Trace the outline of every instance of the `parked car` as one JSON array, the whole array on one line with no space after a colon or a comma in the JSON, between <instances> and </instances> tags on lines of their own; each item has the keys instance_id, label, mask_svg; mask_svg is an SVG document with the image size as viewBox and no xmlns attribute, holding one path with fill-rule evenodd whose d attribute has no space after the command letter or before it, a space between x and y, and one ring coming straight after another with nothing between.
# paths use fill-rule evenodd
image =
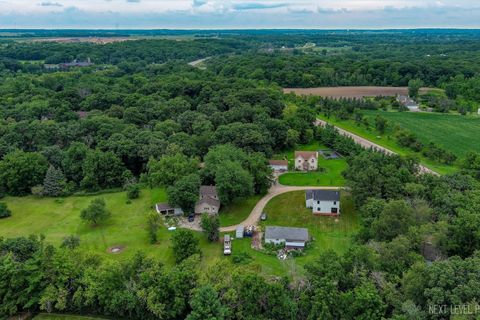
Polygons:
<instances>
[{"instance_id":1,"label":"parked car","mask_svg":"<svg viewBox=\"0 0 480 320\"><path fill-rule=\"evenodd\" d=\"M265 221L267 219L267 215L264 211L261 215L261 221Z\"/></svg>"},{"instance_id":2,"label":"parked car","mask_svg":"<svg viewBox=\"0 0 480 320\"><path fill-rule=\"evenodd\" d=\"M188 217L188 221L191 222L193 222L195 219L195 215L194 214L190 214Z\"/></svg>"}]
</instances>

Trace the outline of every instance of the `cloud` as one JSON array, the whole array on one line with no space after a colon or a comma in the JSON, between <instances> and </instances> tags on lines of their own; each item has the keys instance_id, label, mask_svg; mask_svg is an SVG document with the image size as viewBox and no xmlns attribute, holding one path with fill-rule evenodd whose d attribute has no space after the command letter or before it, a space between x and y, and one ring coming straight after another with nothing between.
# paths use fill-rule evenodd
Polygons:
<instances>
[{"instance_id":1,"label":"cloud","mask_svg":"<svg viewBox=\"0 0 480 320\"><path fill-rule=\"evenodd\" d=\"M208 3L207 2L206 0L205 0L193 0L193 7L200 7Z\"/></svg>"},{"instance_id":2,"label":"cloud","mask_svg":"<svg viewBox=\"0 0 480 320\"><path fill-rule=\"evenodd\" d=\"M207 29L290 28L326 29L385 28L405 28L428 27L459 28L465 27L480 28L480 4L476 1L456 0L454 5L436 0L254 0L247 1L235 0L129 0L137 3L132 3L127 0L46 0L42 2L30 0L0 0L0 28L85 28L89 29L106 28L130 28Z\"/></svg>"},{"instance_id":3,"label":"cloud","mask_svg":"<svg viewBox=\"0 0 480 320\"><path fill-rule=\"evenodd\" d=\"M139 3L142 1L140 0L126 0L126 2L131 3Z\"/></svg>"},{"instance_id":4,"label":"cloud","mask_svg":"<svg viewBox=\"0 0 480 320\"><path fill-rule=\"evenodd\" d=\"M63 7L63 5L57 2L42 2L38 4L39 6L46 7Z\"/></svg>"},{"instance_id":5,"label":"cloud","mask_svg":"<svg viewBox=\"0 0 480 320\"><path fill-rule=\"evenodd\" d=\"M280 8L288 6L288 4L282 3L262 3L257 2L253 3L241 3L235 4L231 7L235 10L258 10L271 9Z\"/></svg>"}]
</instances>

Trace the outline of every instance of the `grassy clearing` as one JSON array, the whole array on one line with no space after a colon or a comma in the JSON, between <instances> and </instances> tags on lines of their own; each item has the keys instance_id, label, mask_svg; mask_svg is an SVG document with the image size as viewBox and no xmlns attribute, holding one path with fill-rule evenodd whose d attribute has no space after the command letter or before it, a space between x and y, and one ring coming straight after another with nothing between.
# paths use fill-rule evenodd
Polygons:
<instances>
[{"instance_id":1,"label":"grassy clearing","mask_svg":"<svg viewBox=\"0 0 480 320\"><path fill-rule=\"evenodd\" d=\"M308 228L310 234L315 240L312 245L307 251L307 255L295 259L296 264L301 267L306 263L318 256L318 253L331 249L342 255L349 248L353 241L353 237L357 232L359 228L359 220L354 208L351 198L343 193L341 203L341 214L338 218L332 217L313 216L311 209L305 207L305 191L296 191L282 194L272 199L267 205L265 209L268 215L268 220L260 224L264 227L270 225L274 226L297 227Z\"/></svg>"},{"instance_id":2,"label":"grassy clearing","mask_svg":"<svg viewBox=\"0 0 480 320\"><path fill-rule=\"evenodd\" d=\"M318 167L326 169L322 172L291 172L283 174L279 178L279 183L284 185L299 186L344 186L345 181L341 173L346 169L347 165L346 160L342 158L338 159L327 160L320 156L319 157ZM289 150L285 152L275 155L274 159L288 160L290 170L294 171L294 154L295 150L305 151L309 151L328 150L329 148L317 141L313 141L312 143L304 145L300 145L294 150Z\"/></svg>"},{"instance_id":3,"label":"grassy clearing","mask_svg":"<svg viewBox=\"0 0 480 320\"><path fill-rule=\"evenodd\" d=\"M255 195L245 199L240 199L227 206L222 206L219 215L220 224L223 228L223 226L229 226L237 224L241 222L246 219L259 200L264 196L262 195Z\"/></svg>"},{"instance_id":4,"label":"grassy clearing","mask_svg":"<svg viewBox=\"0 0 480 320\"><path fill-rule=\"evenodd\" d=\"M412 155L418 158L422 164L439 173L444 174L452 173L458 170L456 167L442 164L435 162L424 157L420 154L406 148L399 146L396 141L391 132L387 132L382 135L373 129L367 129L363 126L359 126L352 120L341 120L334 118L328 118L322 115L318 115L319 118L324 120L331 124L346 130L371 141L379 145L389 149L401 155ZM436 131L431 131L431 136L436 135ZM417 115L421 113L408 113L412 115ZM417 132L411 130L415 133Z\"/></svg>"},{"instance_id":5,"label":"grassy clearing","mask_svg":"<svg viewBox=\"0 0 480 320\"><path fill-rule=\"evenodd\" d=\"M279 178L279 183L283 185L300 186L345 186L345 180L341 174L347 167L346 159L338 159L326 160L320 157L318 166L326 170L322 172L319 171L315 172L291 172L283 174Z\"/></svg>"},{"instance_id":6,"label":"grassy clearing","mask_svg":"<svg viewBox=\"0 0 480 320\"><path fill-rule=\"evenodd\" d=\"M97 196L76 196L55 199L49 198L38 198L33 196L23 197L9 197L2 199L12 211L12 217L0 220L0 236L9 237L27 236L31 234L42 234L46 235L46 241L55 245L60 245L64 237L70 235L76 235L80 237L81 244L79 250L86 252L93 252L102 256L120 260L131 256L138 251L143 251L149 256L156 257L168 265L174 265L173 253L170 247L170 240L172 233L162 226L158 232L158 244L153 245L149 243L146 228L147 214L153 211L153 203L167 201L165 189L143 189L139 199L133 200L131 204L126 204L126 196L124 192L110 193ZM80 211L89 205L90 201L97 197L104 198L112 215L106 223L97 227L93 227L79 219ZM201 232L196 234L200 240L200 245L206 260L218 255L221 249L219 244L209 244ZM112 254L107 252L111 246L124 246L124 251L118 254Z\"/></svg>"}]
</instances>

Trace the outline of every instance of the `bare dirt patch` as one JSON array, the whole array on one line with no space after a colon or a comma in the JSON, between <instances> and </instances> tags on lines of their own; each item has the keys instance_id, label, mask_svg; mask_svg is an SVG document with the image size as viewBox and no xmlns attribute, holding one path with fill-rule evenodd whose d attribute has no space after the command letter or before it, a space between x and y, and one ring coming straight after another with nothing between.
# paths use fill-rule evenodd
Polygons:
<instances>
[{"instance_id":1,"label":"bare dirt patch","mask_svg":"<svg viewBox=\"0 0 480 320\"><path fill-rule=\"evenodd\" d=\"M125 247L123 246L113 246L107 249L108 254L109 253L116 254L118 254L124 251Z\"/></svg>"},{"instance_id":2,"label":"bare dirt patch","mask_svg":"<svg viewBox=\"0 0 480 320\"><path fill-rule=\"evenodd\" d=\"M332 98L336 99L341 98L355 98L360 99L366 97L385 96L408 95L408 87L388 87L366 86L353 86L349 87L327 87L305 88L283 88L284 93L288 93L292 92L299 95L313 95ZM424 93L429 92L429 88L422 88L419 92Z\"/></svg>"}]
</instances>

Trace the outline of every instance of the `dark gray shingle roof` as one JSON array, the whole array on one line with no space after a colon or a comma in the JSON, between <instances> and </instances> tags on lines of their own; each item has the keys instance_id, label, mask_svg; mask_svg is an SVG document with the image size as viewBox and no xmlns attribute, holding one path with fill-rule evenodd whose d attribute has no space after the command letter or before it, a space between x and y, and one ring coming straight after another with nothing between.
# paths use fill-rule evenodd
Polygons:
<instances>
[{"instance_id":1,"label":"dark gray shingle roof","mask_svg":"<svg viewBox=\"0 0 480 320\"><path fill-rule=\"evenodd\" d=\"M309 199L324 201L340 201L340 191L336 190L306 190L306 198Z\"/></svg>"},{"instance_id":2,"label":"dark gray shingle roof","mask_svg":"<svg viewBox=\"0 0 480 320\"><path fill-rule=\"evenodd\" d=\"M276 226L267 226L265 233L265 239L284 239L287 241L308 241L309 238L308 229L304 228L282 227Z\"/></svg>"}]
</instances>

